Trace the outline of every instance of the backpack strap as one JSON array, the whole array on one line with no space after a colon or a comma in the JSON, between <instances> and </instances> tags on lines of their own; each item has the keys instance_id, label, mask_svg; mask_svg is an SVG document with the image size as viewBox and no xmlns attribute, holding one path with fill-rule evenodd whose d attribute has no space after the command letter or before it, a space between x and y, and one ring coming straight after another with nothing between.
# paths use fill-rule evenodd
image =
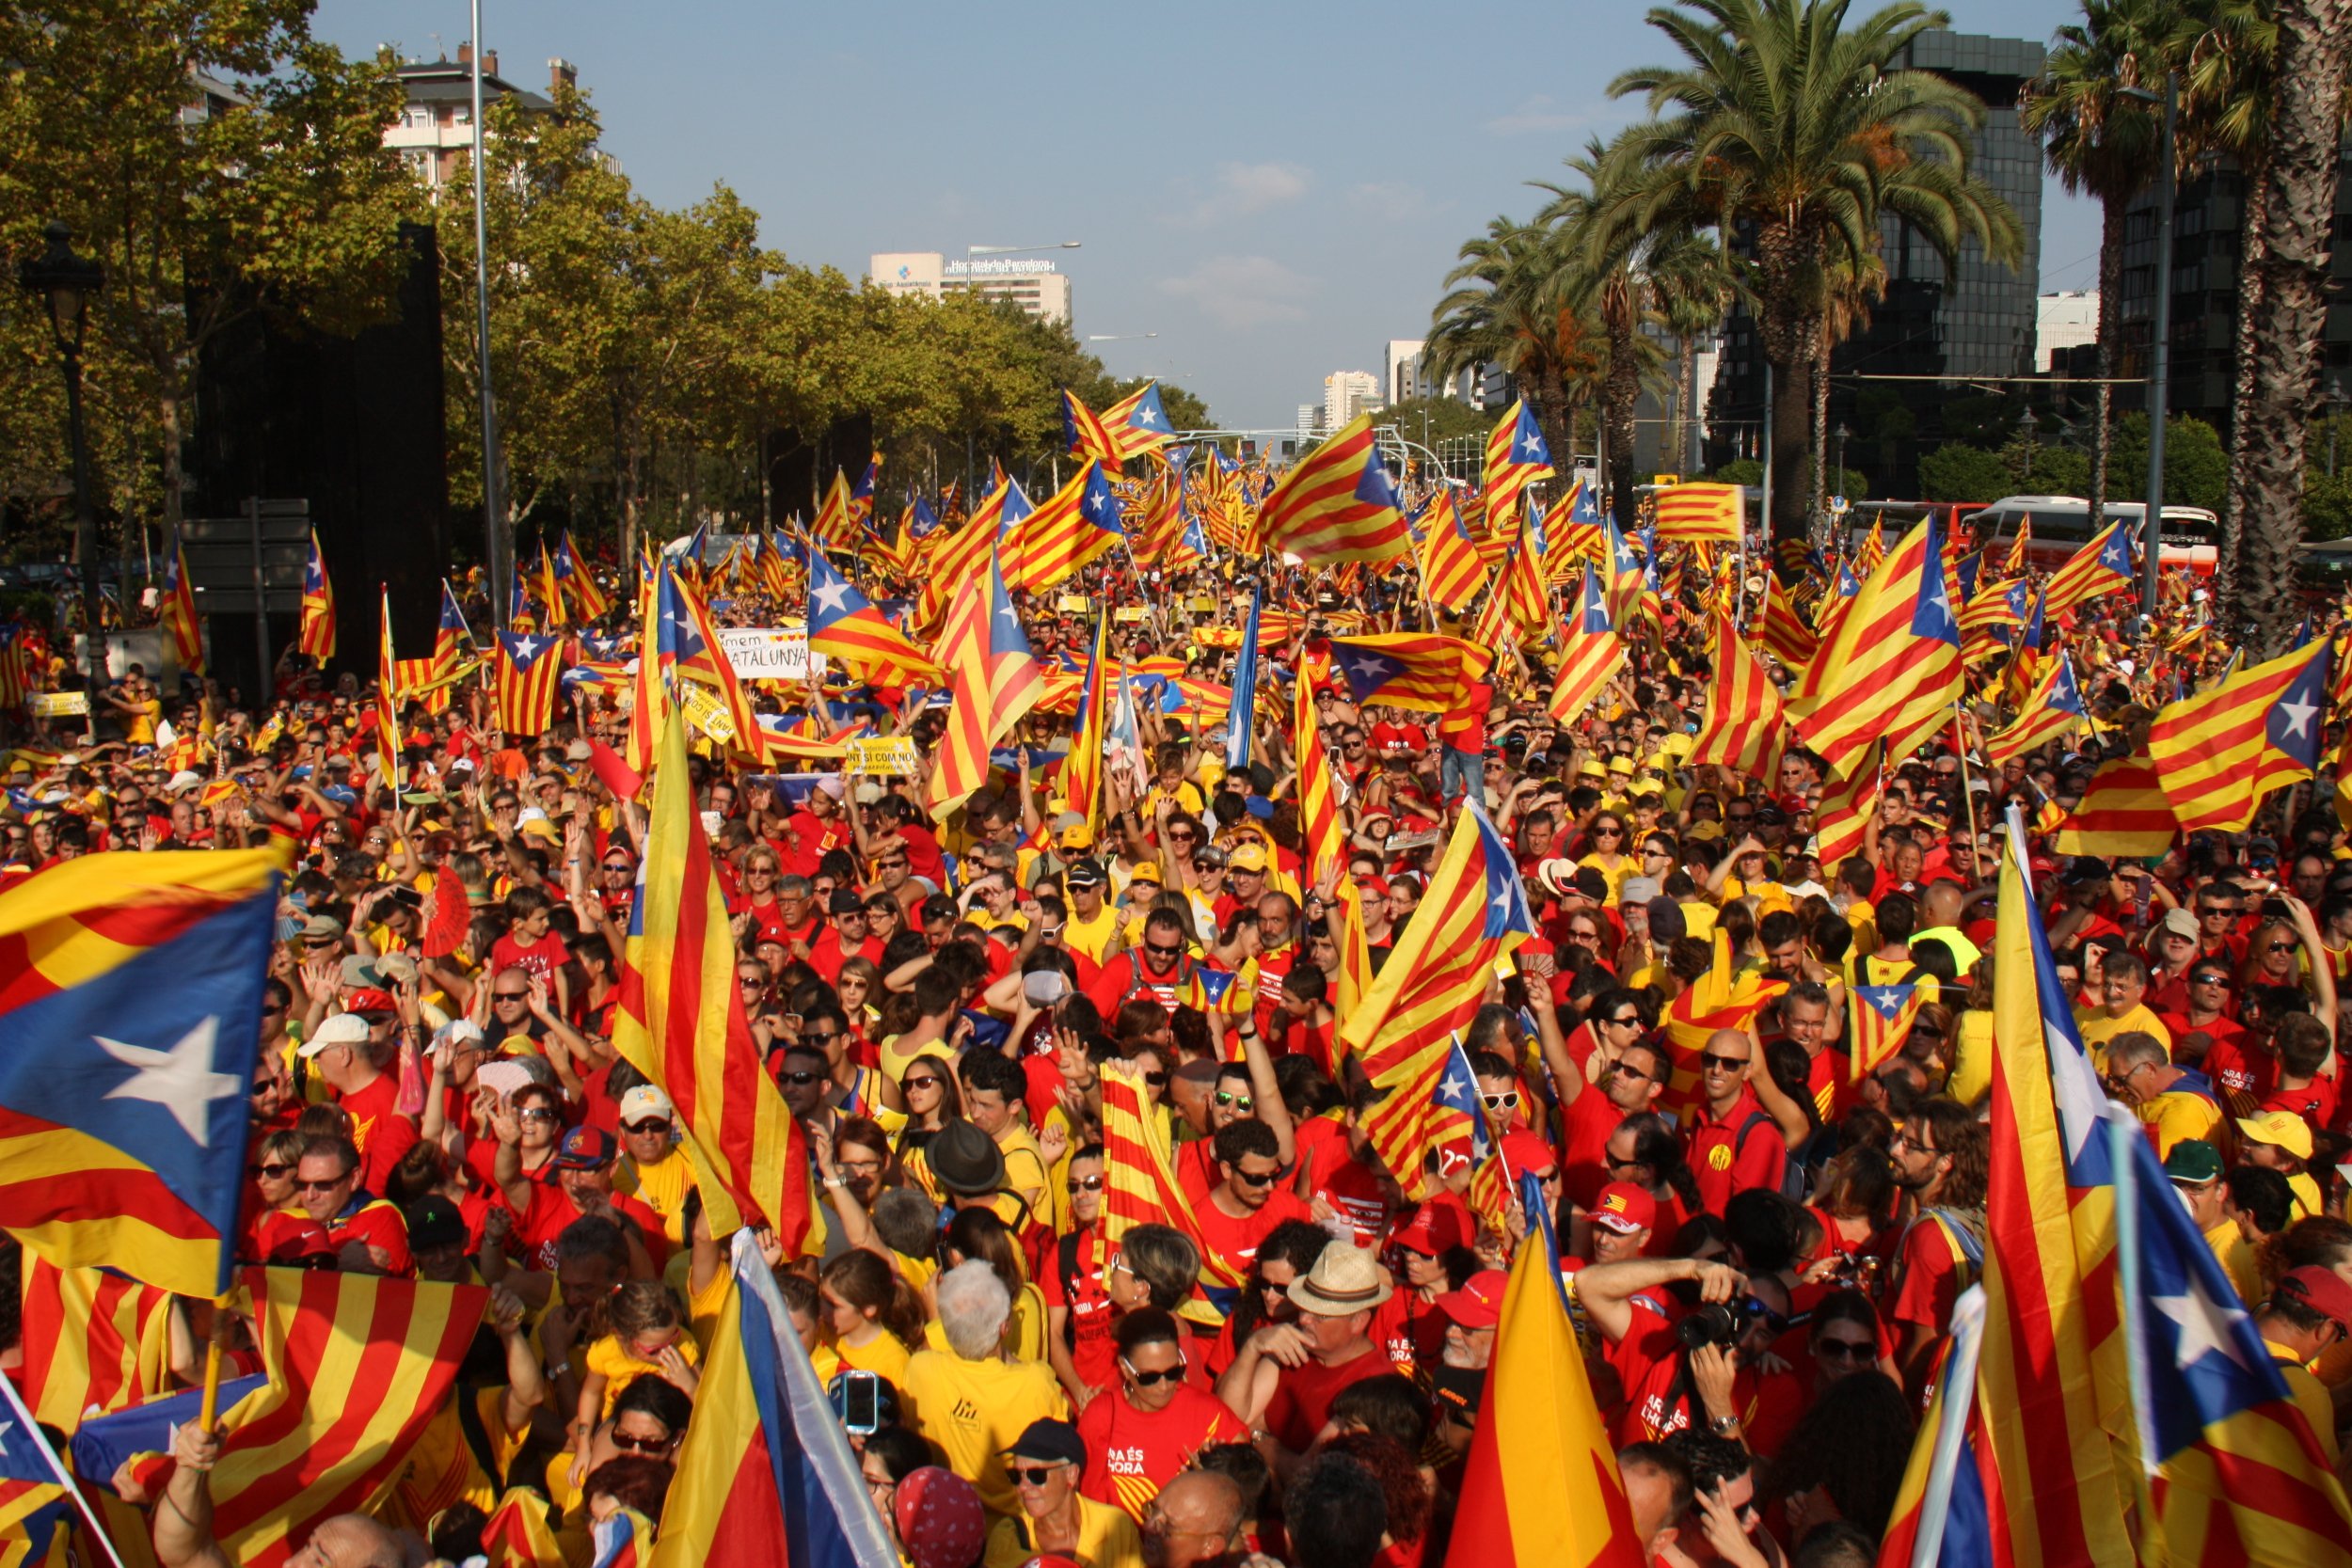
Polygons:
<instances>
[{"instance_id":1,"label":"backpack strap","mask_svg":"<svg viewBox=\"0 0 2352 1568\"><path fill-rule=\"evenodd\" d=\"M505 1477L497 1464L487 1431L480 1411L475 1390L461 1386L454 1391L457 1418L466 1445L482 1470L491 1481L494 1490L501 1494L506 1490Z\"/></svg>"}]
</instances>

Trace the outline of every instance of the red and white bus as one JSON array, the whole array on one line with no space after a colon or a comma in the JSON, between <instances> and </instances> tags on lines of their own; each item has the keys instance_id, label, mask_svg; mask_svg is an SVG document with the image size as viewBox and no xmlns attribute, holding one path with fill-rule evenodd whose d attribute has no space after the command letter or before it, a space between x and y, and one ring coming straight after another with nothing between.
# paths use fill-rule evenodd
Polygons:
<instances>
[{"instance_id":1,"label":"red and white bus","mask_svg":"<svg viewBox=\"0 0 2352 1568\"><path fill-rule=\"evenodd\" d=\"M2030 524L2026 554L2028 566L2046 572L2055 569L2075 554L2092 534L2089 503L2084 498L2058 496L2009 496L1967 514L1965 521L1975 530L1977 546L1987 549L1992 560L2002 561L2021 528ZM2217 515L2207 508L2167 504L2161 514L2160 566L2166 570L2185 568L2199 577L2211 577L2217 567L2219 531ZM2137 538L2146 515L2145 502L2107 502L2102 521L2125 520Z\"/></svg>"}]
</instances>

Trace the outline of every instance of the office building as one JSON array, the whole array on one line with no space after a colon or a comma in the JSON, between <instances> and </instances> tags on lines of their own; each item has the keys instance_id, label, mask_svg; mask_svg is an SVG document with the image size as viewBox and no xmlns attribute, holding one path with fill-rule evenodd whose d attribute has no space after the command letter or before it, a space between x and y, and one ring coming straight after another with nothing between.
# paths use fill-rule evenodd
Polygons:
<instances>
[{"instance_id":1,"label":"office building","mask_svg":"<svg viewBox=\"0 0 2352 1568\"><path fill-rule=\"evenodd\" d=\"M1915 495L1917 459L1946 441L1946 416L1970 377L2017 377L2036 373L2042 156L2041 147L2020 125L2019 93L2043 64L2042 43L1935 30L1919 35L1895 62L1898 68L1931 71L1967 89L1982 103L1985 119L1975 135L1970 168L2014 212L2023 253L2016 269L1993 261L1974 240L1964 241L1950 272L1923 235L1891 214L1881 218L1880 251L1887 275L1885 298L1870 307L1870 324L1836 348L1832 357L1829 423L1851 429L1846 466L1868 474L1873 495ZM1759 452L1766 369L1756 321L1741 309L1726 324L1705 455L1710 467ZM1928 380L1870 380L1879 376L1915 376Z\"/></svg>"},{"instance_id":2,"label":"office building","mask_svg":"<svg viewBox=\"0 0 2352 1568\"><path fill-rule=\"evenodd\" d=\"M1071 280L1050 258L993 257L974 259L950 259L938 252L918 253L874 253L869 259L869 279L890 293L937 299L948 293L973 292L987 298L1011 301L1032 316L1051 323L1067 324L1073 319Z\"/></svg>"},{"instance_id":3,"label":"office building","mask_svg":"<svg viewBox=\"0 0 2352 1568\"><path fill-rule=\"evenodd\" d=\"M2201 159L2177 191L2173 234L2168 404L2170 413L2202 419L2228 437L2232 420L2235 325L2239 299L2242 236L2239 222L2249 182L2233 158ZM2156 198L2153 189L2128 208L2117 309L2119 340L2111 355L2110 374L2144 378L2148 373L2153 293ZM2352 230L2352 148L2342 148L2339 156L2328 307L2319 347L2320 373L2315 407L2333 397L2352 403L2352 246L2342 242ZM2146 411L2145 385L2117 385L2113 404L2119 411Z\"/></svg>"},{"instance_id":4,"label":"office building","mask_svg":"<svg viewBox=\"0 0 2352 1568\"><path fill-rule=\"evenodd\" d=\"M2038 296L2034 357L2036 372L2049 372L2058 370L2058 357L2076 348L2096 343L2101 294L2094 290L2058 292Z\"/></svg>"},{"instance_id":5,"label":"office building","mask_svg":"<svg viewBox=\"0 0 2352 1568\"><path fill-rule=\"evenodd\" d=\"M1379 380L1369 372L1358 371L1340 371L1327 376L1324 382L1323 428L1336 431L1362 412L1383 405Z\"/></svg>"},{"instance_id":6,"label":"office building","mask_svg":"<svg viewBox=\"0 0 2352 1568\"><path fill-rule=\"evenodd\" d=\"M1319 423L1321 409L1315 404L1301 404L1296 407L1296 435L1302 438L1310 437L1316 434L1320 427Z\"/></svg>"},{"instance_id":7,"label":"office building","mask_svg":"<svg viewBox=\"0 0 2352 1568\"><path fill-rule=\"evenodd\" d=\"M1386 367L1383 396L1391 406L1431 394L1425 383L1422 357L1425 341L1422 340L1391 340L1387 342L1384 356Z\"/></svg>"},{"instance_id":8,"label":"office building","mask_svg":"<svg viewBox=\"0 0 2352 1568\"><path fill-rule=\"evenodd\" d=\"M472 145L470 44L460 44L456 61L407 59L395 68L406 99L400 117L384 134L384 144L397 150L437 200L445 183L458 176ZM523 88L499 74L497 50L484 53L483 88L485 106L513 97L530 114L552 112L552 98ZM548 60L549 95L577 83L576 67L559 57ZM598 157L615 170L619 165L600 152Z\"/></svg>"}]
</instances>

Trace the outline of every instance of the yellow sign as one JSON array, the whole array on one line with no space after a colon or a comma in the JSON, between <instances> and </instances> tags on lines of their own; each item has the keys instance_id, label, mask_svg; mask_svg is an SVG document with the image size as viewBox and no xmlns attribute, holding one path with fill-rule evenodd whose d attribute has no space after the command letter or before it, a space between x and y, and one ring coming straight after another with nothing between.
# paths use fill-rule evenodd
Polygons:
<instances>
[{"instance_id":1,"label":"yellow sign","mask_svg":"<svg viewBox=\"0 0 2352 1568\"><path fill-rule=\"evenodd\" d=\"M1202 594L1190 597L1186 602L1186 610L1191 613L1215 614L1218 608L1216 598Z\"/></svg>"},{"instance_id":2,"label":"yellow sign","mask_svg":"<svg viewBox=\"0 0 2352 1568\"><path fill-rule=\"evenodd\" d=\"M1143 607L1136 606L1120 607L1116 610L1114 618L1118 624L1139 624L1147 619L1147 611Z\"/></svg>"},{"instance_id":3,"label":"yellow sign","mask_svg":"<svg viewBox=\"0 0 2352 1568\"><path fill-rule=\"evenodd\" d=\"M1063 594L1057 601L1057 611L1060 613L1086 613L1090 607L1089 598L1083 594Z\"/></svg>"},{"instance_id":4,"label":"yellow sign","mask_svg":"<svg viewBox=\"0 0 2352 1568\"><path fill-rule=\"evenodd\" d=\"M733 743L737 738L736 728L731 715L715 692L696 682L683 681L678 684L679 699L686 714L694 726L710 738L723 744Z\"/></svg>"},{"instance_id":5,"label":"yellow sign","mask_svg":"<svg viewBox=\"0 0 2352 1568\"><path fill-rule=\"evenodd\" d=\"M48 718L87 715L90 710L87 691L71 691L30 694L28 701L29 713L34 717Z\"/></svg>"},{"instance_id":6,"label":"yellow sign","mask_svg":"<svg viewBox=\"0 0 2352 1568\"><path fill-rule=\"evenodd\" d=\"M1651 483L1656 486L1664 487L1675 485L1680 483L1679 475L1661 473L1654 476Z\"/></svg>"},{"instance_id":7,"label":"yellow sign","mask_svg":"<svg viewBox=\"0 0 2352 1568\"><path fill-rule=\"evenodd\" d=\"M850 772L876 776L914 777L919 769L919 753L915 740L912 736L855 737L847 742Z\"/></svg>"}]
</instances>

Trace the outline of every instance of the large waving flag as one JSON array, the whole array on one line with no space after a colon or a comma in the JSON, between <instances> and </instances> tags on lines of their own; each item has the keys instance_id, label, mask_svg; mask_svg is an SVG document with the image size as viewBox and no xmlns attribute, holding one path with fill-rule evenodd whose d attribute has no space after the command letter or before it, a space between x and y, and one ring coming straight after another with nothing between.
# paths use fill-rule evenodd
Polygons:
<instances>
[{"instance_id":1,"label":"large waving flag","mask_svg":"<svg viewBox=\"0 0 2352 1568\"><path fill-rule=\"evenodd\" d=\"M809 552L808 636L810 650L839 659L871 683L896 686L941 684L944 676L936 663L905 637L821 553Z\"/></svg>"},{"instance_id":2,"label":"large waving flag","mask_svg":"<svg viewBox=\"0 0 2352 1568\"><path fill-rule=\"evenodd\" d=\"M369 1509L395 1481L427 1423L455 1393L455 1378L489 1300L487 1289L326 1271L254 1268L245 1273L259 1320L263 1377L230 1402L226 1385L219 1421L224 1449L212 1475L215 1534L231 1562L278 1568L327 1517ZM167 1482L171 1462L153 1453L168 1444L153 1415L185 1409L173 1419L193 1419L201 1393L194 1389L165 1402L129 1409L86 1423L74 1442L76 1464L86 1477L112 1475L107 1457L147 1451L135 1468L152 1496Z\"/></svg>"},{"instance_id":3,"label":"large waving flag","mask_svg":"<svg viewBox=\"0 0 2352 1568\"><path fill-rule=\"evenodd\" d=\"M657 651L663 673L673 672L716 689L735 736L748 740L760 727L749 698L727 656L707 606L687 579L687 575L674 566L662 576Z\"/></svg>"},{"instance_id":4,"label":"large waving flag","mask_svg":"<svg viewBox=\"0 0 2352 1568\"><path fill-rule=\"evenodd\" d=\"M401 778L400 697L397 659L391 627L388 590L380 589L380 621L379 661L374 706L377 752L383 784L397 788Z\"/></svg>"},{"instance_id":5,"label":"large waving flag","mask_svg":"<svg viewBox=\"0 0 2352 1568\"><path fill-rule=\"evenodd\" d=\"M2236 673L2161 710L2150 729L2147 749L2160 785L2182 830L2240 832L2250 822L2261 801L2272 789L2309 778L2316 770L2330 698L2330 643L2317 641Z\"/></svg>"},{"instance_id":6,"label":"large waving flag","mask_svg":"<svg viewBox=\"0 0 2352 1568\"><path fill-rule=\"evenodd\" d=\"M2100 765L2075 807L2057 830L2056 847L2061 854L2102 856L2162 856L2170 846L2179 828L2150 755L2144 750Z\"/></svg>"},{"instance_id":7,"label":"large waving flag","mask_svg":"<svg viewBox=\"0 0 2352 1568\"><path fill-rule=\"evenodd\" d=\"M2050 577L2044 590L2044 612L2054 616L2100 595L2130 591L2135 585L2132 541L2127 522L2120 519L2106 526Z\"/></svg>"},{"instance_id":8,"label":"large waving flag","mask_svg":"<svg viewBox=\"0 0 2352 1568\"><path fill-rule=\"evenodd\" d=\"M1259 534L1266 551L1295 556L1311 569L1335 567L1353 562L1380 565L1405 554L1410 542L1394 487L1383 465L1372 432L1370 415L1365 413L1332 434L1287 472L1264 501L1258 518Z\"/></svg>"},{"instance_id":9,"label":"large waving flag","mask_svg":"<svg viewBox=\"0 0 2352 1568\"><path fill-rule=\"evenodd\" d=\"M1656 494L1657 537L1662 542L1740 544L1744 530L1744 489L1742 485L1701 483L1687 483L1665 487Z\"/></svg>"},{"instance_id":10,"label":"large waving flag","mask_svg":"<svg viewBox=\"0 0 2352 1568\"><path fill-rule=\"evenodd\" d=\"M1939 525L1932 516L1913 530L1875 571L1840 616L1789 693L1786 707L1794 727L1832 770L1842 773L1861 761L1874 742L1884 738L1899 755L1928 730L1948 721L1963 685L1958 629L1947 590Z\"/></svg>"},{"instance_id":11,"label":"large waving flag","mask_svg":"<svg viewBox=\"0 0 2352 1568\"><path fill-rule=\"evenodd\" d=\"M1126 542L1121 510L1103 466L1091 462L1056 495L1035 509L1000 548L1006 584L1013 590L1037 593L1061 582Z\"/></svg>"},{"instance_id":12,"label":"large waving flag","mask_svg":"<svg viewBox=\"0 0 2352 1568\"><path fill-rule=\"evenodd\" d=\"M26 1254L22 1262L21 1364L10 1383L22 1390L37 1419L70 1432L89 1410L111 1411L170 1387L170 1292L96 1268L58 1268L38 1254Z\"/></svg>"},{"instance_id":13,"label":"large waving flag","mask_svg":"<svg viewBox=\"0 0 2352 1568\"><path fill-rule=\"evenodd\" d=\"M1066 387L1063 390L1065 451L1115 473L1120 470L1120 457L1118 442L1101 416L1095 414Z\"/></svg>"},{"instance_id":14,"label":"large waving flag","mask_svg":"<svg viewBox=\"0 0 2352 1568\"><path fill-rule=\"evenodd\" d=\"M1104 742L1113 684L1124 688L1125 674L1114 670L1109 648L1109 615L1099 616L1073 717L1072 745L1060 768L1058 782L1066 808L1085 817L1090 831L1100 825L1104 816Z\"/></svg>"},{"instance_id":15,"label":"large waving flag","mask_svg":"<svg viewBox=\"0 0 2352 1568\"><path fill-rule=\"evenodd\" d=\"M552 722L554 703L563 667L563 640L554 637L497 631L496 705L499 727L512 739L527 739L543 735Z\"/></svg>"},{"instance_id":16,"label":"large waving flag","mask_svg":"<svg viewBox=\"0 0 2352 1568\"><path fill-rule=\"evenodd\" d=\"M1780 693L1752 649L1738 634L1732 614L1720 611L1712 620L1712 679L1705 683L1699 729L1688 760L1692 767L1711 764L1731 769L1734 773L1772 779L1775 761L1786 741L1787 724Z\"/></svg>"},{"instance_id":17,"label":"large waving flag","mask_svg":"<svg viewBox=\"0 0 2352 1568\"><path fill-rule=\"evenodd\" d=\"M575 550L567 528L559 536L552 557L554 576L563 592L568 594L574 609L581 622L592 622L604 616L612 609L609 598L596 582L585 562Z\"/></svg>"},{"instance_id":18,"label":"large waving flag","mask_svg":"<svg viewBox=\"0 0 2352 1568\"><path fill-rule=\"evenodd\" d=\"M1763 591L1757 640L1790 672L1802 671L1814 657L1820 647L1820 635L1801 618L1775 573L1763 573Z\"/></svg>"},{"instance_id":19,"label":"large waving flag","mask_svg":"<svg viewBox=\"0 0 2352 1568\"><path fill-rule=\"evenodd\" d=\"M1560 1253L1549 1205L1533 1176L1522 1179L1522 1206L1533 1231L1513 1263L1464 1477L1445 1568L1642 1568L1646 1560L1606 1427L1602 1421L1562 1282Z\"/></svg>"},{"instance_id":20,"label":"large waving flag","mask_svg":"<svg viewBox=\"0 0 2352 1568\"><path fill-rule=\"evenodd\" d=\"M1314 680L1310 660L1302 658L1294 686L1293 741L1295 751L1299 825L1307 885L1315 886L1343 869L1346 862L1346 838L1340 820L1334 774L1321 734L1313 696Z\"/></svg>"},{"instance_id":21,"label":"large waving flag","mask_svg":"<svg viewBox=\"0 0 2352 1568\"><path fill-rule=\"evenodd\" d=\"M742 1223L766 1223L791 1252L806 1229L811 1210L803 1133L766 1071L735 980L736 951L724 895L716 879L707 841L695 808L682 728L673 721L661 729L646 847L628 927L612 1042L620 1055L668 1094L687 1136L715 1235Z\"/></svg>"},{"instance_id":22,"label":"large waving flag","mask_svg":"<svg viewBox=\"0 0 2352 1568\"><path fill-rule=\"evenodd\" d=\"M975 579L1005 539L1009 538L1034 508L1017 483L1009 477L1002 478L978 504L962 529L934 543L911 626L919 635L932 635L960 588Z\"/></svg>"},{"instance_id":23,"label":"large waving flag","mask_svg":"<svg viewBox=\"0 0 2352 1568\"><path fill-rule=\"evenodd\" d=\"M1103 411L1101 420L1111 436L1120 460L1165 449L1173 439L1174 430L1163 405L1157 382L1152 381L1111 404Z\"/></svg>"},{"instance_id":24,"label":"large waving flag","mask_svg":"<svg viewBox=\"0 0 2352 1568\"><path fill-rule=\"evenodd\" d=\"M333 590L314 529L310 534L305 568L297 637L297 651L304 656L322 662L333 657L336 644L336 621Z\"/></svg>"},{"instance_id":25,"label":"large waving flag","mask_svg":"<svg viewBox=\"0 0 2352 1568\"><path fill-rule=\"evenodd\" d=\"M695 1419L688 1429L650 1561L654 1568L704 1568L707 1564L789 1563L794 1568L875 1568L898 1561L836 1415L818 1379L755 1236L741 1230L732 1244L733 1283L724 1298L695 1400Z\"/></svg>"},{"instance_id":26,"label":"large waving flag","mask_svg":"<svg viewBox=\"0 0 2352 1568\"><path fill-rule=\"evenodd\" d=\"M2166 1178L2136 1111L2109 1104L2123 1251L2121 1285L2141 1458L2155 1479L2149 1497L2157 1562L2258 1564L2270 1568L2352 1561L2352 1511L2325 1453L2220 1261Z\"/></svg>"},{"instance_id":27,"label":"large waving flag","mask_svg":"<svg viewBox=\"0 0 2352 1568\"><path fill-rule=\"evenodd\" d=\"M1485 648L1462 639L1425 633L1392 633L1331 639L1332 663L1357 704L1375 703L1420 711L1447 712L1487 666L1490 657Z\"/></svg>"},{"instance_id":28,"label":"large waving flag","mask_svg":"<svg viewBox=\"0 0 2352 1568\"><path fill-rule=\"evenodd\" d=\"M985 781L990 749L1044 695L1044 681L1002 578L992 562L981 576L965 582L958 592L934 654L949 678L952 694L946 727L935 748L929 805L934 816L945 818Z\"/></svg>"},{"instance_id":29,"label":"large waving flag","mask_svg":"<svg viewBox=\"0 0 2352 1568\"><path fill-rule=\"evenodd\" d=\"M1987 739L1984 751L1989 761L1998 767L2072 731L2074 727L2090 722L2089 711L2072 670L2071 659L2062 654L2052 662L2013 723Z\"/></svg>"},{"instance_id":30,"label":"large waving flag","mask_svg":"<svg viewBox=\"0 0 2352 1568\"><path fill-rule=\"evenodd\" d=\"M1532 519L1521 500L1516 497L1507 512L1489 504L1489 515L1504 545L1489 598L1480 613L1473 634L1477 641L1490 646L1500 646L1506 637L1515 635L1531 644L1547 630L1550 613L1547 590L1542 575L1539 546L1531 536Z\"/></svg>"},{"instance_id":31,"label":"large waving flag","mask_svg":"<svg viewBox=\"0 0 2352 1568\"><path fill-rule=\"evenodd\" d=\"M1833 774L1824 782L1816 811L1816 853L1826 871L1865 851L1869 819L1877 813L1883 789L1884 743L1865 753L1845 777Z\"/></svg>"},{"instance_id":32,"label":"large waving flag","mask_svg":"<svg viewBox=\"0 0 2352 1568\"><path fill-rule=\"evenodd\" d=\"M2010 1550L2018 1563L2123 1565L2136 1560L2124 1513L2134 1489L2124 1433L2129 1417L2118 1298L2113 1154L2100 1117L2106 1096L2076 1032L2067 990L2057 974L2025 865L2023 823L2012 809L1999 883L1995 949L1991 1150L1983 1274L1988 1307L1978 1386L1991 1465L2000 1473Z\"/></svg>"},{"instance_id":33,"label":"large waving flag","mask_svg":"<svg viewBox=\"0 0 2352 1568\"><path fill-rule=\"evenodd\" d=\"M1418 911L1366 995L1341 1022L1341 1039L1361 1057L1371 1084L1387 1093L1364 1114L1366 1136L1392 1174L1408 1184L1417 1174L1432 1131L1434 1088L1446 1062L1454 1032L1467 1029L1485 998L1486 983L1497 962L1535 931L1532 911L1509 847L1472 797L1454 825L1451 838Z\"/></svg>"},{"instance_id":34,"label":"large waving flag","mask_svg":"<svg viewBox=\"0 0 2352 1568\"><path fill-rule=\"evenodd\" d=\"M860 531L853 516L849 483L845 474L837 468L818 507L810 531L820 547L827 550L854 551Z\"/></svg>"},{"instance_id":35,"label":"large waving flag","mask_svg":"<svg viewBox=\"0 0 2352 1568\"><path fill-rule=\"evenodd\" d=\"M177 665L185 673L202 674L205 669L201 630L182 542L175 531L166 560L164 580L160 590L159 620L172 638Z\"/></svg>"},{"instance_id":36,"label":"large waving flag","mask_svg":"<svg viewBox=\"0 0 2352 1568\"><path fill-rule=\"evenodd\" d=\"M102 853L52 863L0 893L0 1226L59 1268L107 1266L175 1293L211 1298L227 1290L244 1179L246 1114L283 859L278 849Z\"/></svg>"},{"instance_id":37,"label":"large waving flag","mask_svg":"<svg viewBox=\"0 0 2352 1568\"><path fill-rule=\"evenodd\" d=\"M1105 1247L1114 1248L1135 1226L1147 1223L1170 1226L1194 1239L1200 1254L1202 1274L1197 1289L1199 1303L1210 1321L1222 1321L1247 1274L1204 1243L1191 1200L1176 1175L1168 1120L1150 1107L1140 1069L1127 1062L1104 1063L1100 1072L1105 1178L1102 1224ZM1200 1311L1186 1311L1184 1316L1200 1317Z\"/></svg>"},{"instance_id":38,"label":"large waving flag","mask_svg":"<svg viewBox=\"0 0 2352 1568\"><path fill-rule=\"evenodd\" d=\"M1226 727L1225 761L1228 770L1239 772L1250 764L1255 735L1263 590L1254 586L1237 656Z\"/></svg>"},{"instance_id":39,"label":"large waving flag","mask_svg":"<svg viewBox=\"0 0 2352 1568\"><path fill-rule=\"evenodd\" d=\"M1448 484L1429 510L1422 526L1420 563L1424 593L1433 603L1456 614L1467 613L1484 584L1486 573L1464 522L1457 490Z\"/></svg>"},{"instance_id":40,"label":"large waving flag","mask_svg":"<svg viewBox=\"0 0 2352 1568\"><path fill-rule=\"evenodd\" d=\"M1549 477L1553 469L1548 445L1532 411L1523 400L1515 400L1489 434L1483 452L1482 476L1490 519L1516 514L1523 492L1529 485ZM1540 560L1531 563L1540 572L1543 563Z\"/></svg>"},{"instance_id":41,"label":"large waving flag","mask_svg":"<svg viewBox=\"0 0 2352 1568\"><path fill-rule=\"evenodd\" d=\"M1563 725L1573 723L1604 692L1627 662L1626 649L1610 617L1597 576L1589 564L1585 569L1579 613L1565 623L1560 638L1561 651L1557 677L1547 710Z\"/></svg>"}]
</instances>

